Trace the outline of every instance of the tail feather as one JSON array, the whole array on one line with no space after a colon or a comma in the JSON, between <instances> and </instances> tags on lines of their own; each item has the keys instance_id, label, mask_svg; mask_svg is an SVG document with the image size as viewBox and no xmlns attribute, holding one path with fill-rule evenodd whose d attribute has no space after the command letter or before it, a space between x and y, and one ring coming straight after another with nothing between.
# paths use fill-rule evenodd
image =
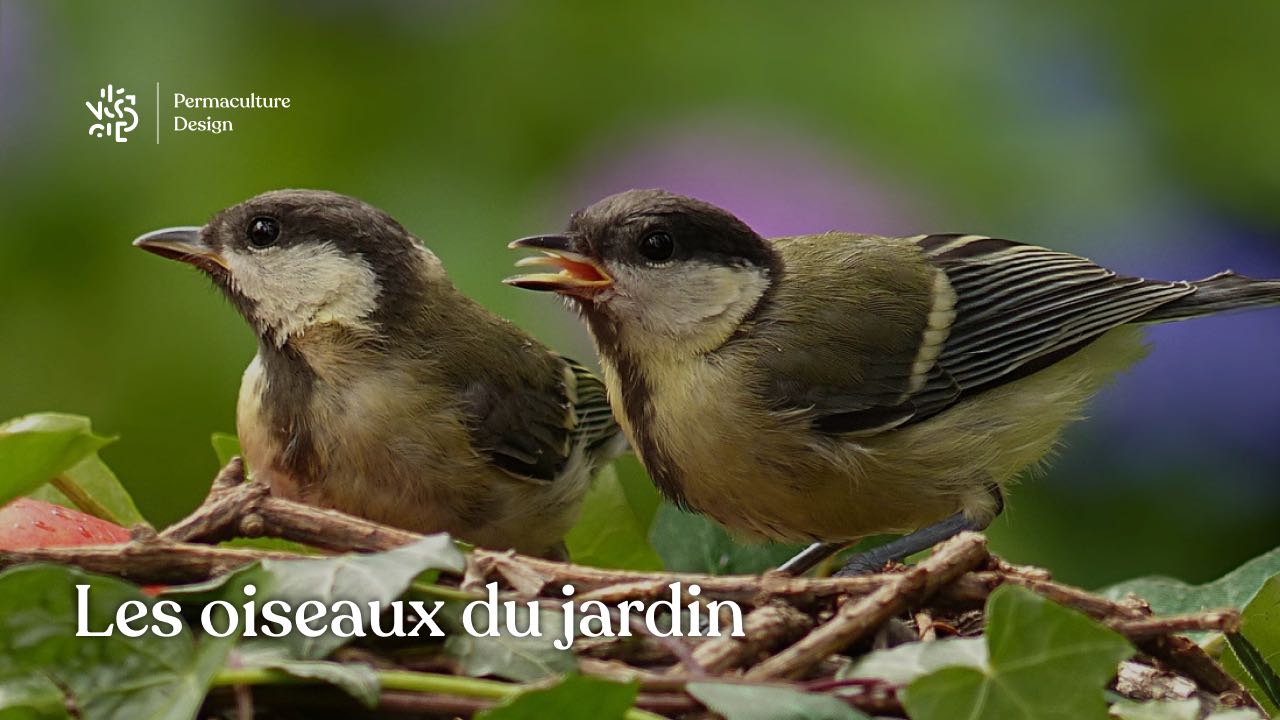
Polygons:
<instances>
[{"instance_id":1,"label":"tail feather","mask_svg":"<svg viewBox=\"0 0 1280 720\"><path fill-rule=\"evenodd\" d=\"M1145 323L1166 322L1235 310L1276 305L1280 305L1280 280L1259 280L1240 275L1228 270L1208 278L1190 283L1197 291L1160 306L1139 318L1137 322Z\"/></svg>"}]
</instances>

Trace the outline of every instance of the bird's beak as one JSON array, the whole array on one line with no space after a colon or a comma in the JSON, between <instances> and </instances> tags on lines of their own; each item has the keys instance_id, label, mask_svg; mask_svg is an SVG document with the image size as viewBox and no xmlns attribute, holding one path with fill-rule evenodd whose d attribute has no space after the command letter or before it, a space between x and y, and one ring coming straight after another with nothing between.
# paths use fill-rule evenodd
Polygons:
<instances>
[{"instance_id":1,"label":"bird's beak","mask_svg":"<svg viewBox=\"0 0 1280 720\"><path fill-rule=\"evenodd\" d=\"M562 235L542 235L523 238L511 242L508 247L512 249L538 249L544 254L525 258L514 263L518 267L548 266L558 269L558 272L525 274L504 279L505 284L537 291L552 291L563 294L582 296L589 296L615 282L598 261L576 250L570 237Z\"/></svg>"},{"instance_id":2,"label":"bird's beak","mask_svg":"<svg viewBox=\"0 0 1280 720\"><path fill-rule=\"evenodd\" d=\"M222 255L212 248L202 239L200 227L175 227L150 232L135 239L132 245L163 257L189 263L210 272L227 271L228 267Z\"/></svg>"}]
</instances>

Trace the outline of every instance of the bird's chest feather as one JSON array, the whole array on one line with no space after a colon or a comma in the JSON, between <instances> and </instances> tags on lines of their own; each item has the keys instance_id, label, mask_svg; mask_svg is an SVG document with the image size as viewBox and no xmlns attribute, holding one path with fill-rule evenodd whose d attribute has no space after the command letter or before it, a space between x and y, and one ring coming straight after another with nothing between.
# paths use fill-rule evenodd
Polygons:
<instances>
[{"instance_id":1,"label":"bird's chest feather","mask_svg":"<svg viewBox=\"0 0 1280 720\"><path fill-rule=\"evenodd\" d=\"M413 497L430 491L424 477L465 477L474 458L452 405L435 389L394 368L366 369L360 372L329 368L315 374L306 385L296 384L291 395L280 390L291 381L267 369L258 357L245 372L238 407L239 434L245 455L255 474L271 483L275 493L348 509L364 508L365 514L381 516Z\"/></svg>"},{"instance_id":2,"label":"bird's chest feather","mask_svg":"<svg viewBox=\"0 0 1280 720\"><path fill-rule=\"evenodd\" d=\"M615 411L654 482L672 502L709 514L727 525L741 527L750 514L752 487L756 482L767 482L773 472L767 458L782 451L777 445L788 438L777 431L775 419L758 407L756 402L726 367L709 358L699 357L684 363L647 364L643 375L635 376L636 370L624 362L617 366L606 365L606 377Z\"/></svg>"}]
</instances>

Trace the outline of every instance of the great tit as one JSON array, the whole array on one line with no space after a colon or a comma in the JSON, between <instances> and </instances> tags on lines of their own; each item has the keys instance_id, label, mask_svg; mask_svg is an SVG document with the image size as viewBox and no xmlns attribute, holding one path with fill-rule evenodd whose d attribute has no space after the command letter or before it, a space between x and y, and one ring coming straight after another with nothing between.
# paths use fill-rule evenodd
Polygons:
<instances>
[{"instance_id":1,"label":"great tit","mask_svg":"<svg viewBox=\"0 0 1280 720\"><path fill-rule=\"evenodd\" d=\"M203 227L170 228L142 235L133 244L150 252L196 266L212 279L257 334L257 354L244 373L237 408L238 434L254 479L270 483L272 493L419 532L447 531L458 538L487 547L554 556L575 517L594 470L617 454L625 444L612 418L601 382L582 366L555 353L457 291L438 258L386 213L351 197L321 191L284 190L265 193L217 214Z\"/></svg>"},{"instance_id":2,"label":"great tit","mask_svg":"<svg viewBox=\"0 0 1280 720\"><path fill-rule=\"evenodd\" d=\"M1196 282L1166 282L1119 275L1078 256L1026 244L976 235L942 234L897 238L838 232L766 240L729 212L705 202L655 189L615 194L572 216L566 233L517 239L510 247L543 251L516 264L554 269L507 279L513 286L560 293L583 315L600 355L614 412L655 483L669 500L708 515L745 537L819 543L783 568L797 572L841 546L872 533L912 533L845 566L861 573L925 548L961 529L984 529L1003 507L1002 488L1023 469L1042 461L1100 385L1144 355L1140 325L1280 302L1280 280L1257 281L1227 272Z\"/></svg>"}]
</instances>

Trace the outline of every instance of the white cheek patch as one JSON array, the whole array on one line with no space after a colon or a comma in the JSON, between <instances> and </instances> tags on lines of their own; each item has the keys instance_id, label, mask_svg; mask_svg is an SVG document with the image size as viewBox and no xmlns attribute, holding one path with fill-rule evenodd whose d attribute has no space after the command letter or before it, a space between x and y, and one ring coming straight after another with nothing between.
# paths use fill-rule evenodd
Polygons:
<instances>
[{"instance_id":1,"label":"white cheek patch","mask_svg":"<svg viewBox=\"0 0 1280 720\"><path fill-rule=\"evenodd\" d=\"M759 268L717 265L706 263L683 263L665 268L619 268L615 269L616 291L608 301L614 312L631 317L632 323L646 334L673 340L714 347L735 330L740 322L755 306L770 284L767 272Z\"/></svg>"},{"instance_id":2,"label":"white cheek patch","mask_svg":"<svg viewBox=\"0 0 1280 720\"><path fill-rule=\"evenodd\" d=\"M258 320L275 331L276 344L282 345L290 338L314 325L328 322L360 327L376 307L380 289L376 274L364 260L346 255L331 244L321 243L269 249L258 252L226 252L225 256L234 289L253 302Z\"/></svg>"}]
</instances>

